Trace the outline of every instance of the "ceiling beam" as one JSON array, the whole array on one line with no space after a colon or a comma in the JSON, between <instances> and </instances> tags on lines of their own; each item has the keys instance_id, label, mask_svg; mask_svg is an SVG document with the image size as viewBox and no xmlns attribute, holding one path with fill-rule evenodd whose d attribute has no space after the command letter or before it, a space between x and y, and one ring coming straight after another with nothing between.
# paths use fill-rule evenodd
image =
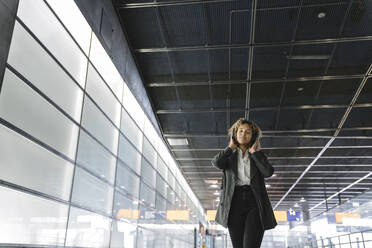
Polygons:
<instances>
[{"instance_id":1,"label":"ceiling beam","mask_svg":"<svg viewBox=\"0 0 372 248\"><path fill-rule=\"evenodd\" d=\"M172 0L174 1L159 2L155 1L151 2L126 3L115 3L114 6L120 9L146 8L156 7L175 6L199 4L218 3L233 2L233 3L238 1L234 0L181 0L183 1L177 0ZM309 8L314 7L321 7L332 6L343 5L348 4L347 0L342 2L326 3L313 4L309 4L305 6ZM269 11L278 10L293 9L301 7L298 5L292 5L290 6L275 7L263 8L257 8L257 11ZM243 9L246 11L250 11L250 9Z\"/></svg>"},{"instance_id":2,"label":"ceiling beam","mask_svg":"<svg viewBox=\"0 0 372 248\"><path fill-rule=\"evenodd\" d=\"M297 133L301 133L324 132L329 132L336 131L338 128L321 128L317 129L306 129L284 130L270 130L262 131L264 137L285 137L308 138L317 138L315 137L326 138L333 136L325 136L315 135L287 136L288 135L280 136L269 136L266 134L276 134ZM162 133L165 138L173 137L171 138L202 138L200 137L207 138L227 138L227 134L215 134L201 133L197 134L183 133ZM360 127L356 127L342 128L339 130L348 131L355 131L372 130L372 126L362 126ZM341 138L356 139L360 138L364 139L372 139L372 136L338 136L337 138Z\"/></svg>"},{"instance_id":3,"label":"ceiling beam","mask_svg":"<svg viewBox=\"0 0 372 248\"><path fill-rule=\"evenodd\" d=\"M241 108L229 108L231 109L223 108L193 108L191 109L160 109L156 111L156 114L188 114L193 113L191 114L214 113L225 113L229 111L232 112L241 112L245 110ZM339 109L337 108L346 109L349 105L338 105L310 105L288 106L280 106L281 110L297 110L318 109ZM272 107L254 107L249 109L249 111L266 111L275 110L279 107L270 106ZM368 108L372 107L372 103L364 103L362 104L355 104L354 107L357 108Z\"/></svg>"},{"instance_id":4,"label":"ceiling beam","mask_svg":"<svg viewBox=\"0 0 372 248\"><path fill-rule=\"evenodd\" d=\"M237 2L235 1L237 0L181 0L183 1L177 0L173 0L175 1L157 2L158 1L150 2L129 3L120 3L114 4L114 6L120 9L125 9L144 8L159 7L189 5L199 4L214 3Z\"/></svg>"},{"instance_id":5,"label":"ceiling beam","mask_svg":"<svg viewBox=\"0 0 372 248\"><path fill-rule=\"evenodd\" d=\"M252 47L257 48L271 47L284 46L309 45L325 44L344 43L351 42L368 41L372 40L372 36L359 36L357 37L346 37L336 38L322 39L308 40L292 41L282 42L260 43L251 44L219 45L209 45L187 46L180 47L148 48L144 48L134 49L134 53L151 53L172 52L176 52L197 51L216 50L237 49L248 48Z\"/></svg>"},{"instance_id":6,"label":"ceiling beam","mask_svg":"<svg viewBox=\"0 0 372 248\"><path fill-rule=\"evenodd\" d=\"M280 83L281 82L295 82L318 81L333 80L356 79L362 79L364 76L364 74L355 74L351 75L345 75L323 76L312 76L308 77L284 78L271 79L251 80L251 84ZM176 81L168 82L157 82L147 83L145 87L168 87L181 86L179 87L186 86L197 86L220 85L242 85L247 83L247 80L221 80L219 81L194 81L174 82Z\"/></svg>"},{"instance_id":7,"label":"ceiling beam","mask_svg":"<svg viewBox=\"0 0 372 248\"><path fill-rule=\"evenodd\" d=\"M264 147L260 149L263 150L289 150L296 149L294 150L313 149L321 149L324 147L322 146L311 146L305 147L307 146L300 147L302 146L291 147L287 146L289 147ZM174 148L170 150L177 152L190 151L220 151L224 149L226 147L222 147L220 148ZM332 146L328 149L367 149L372 148L372 145L368 145L364 146L357 145L355 146Z\"/></svg>"},{"instance_id":8,"label":"ceiling beam","mask_svg":"<svg viewBox=\"0 0 372 248\"><path fill-rule=\"evenodd\" d=\"M372 156L322 156L318 158L325 159L371 159L372 157ZM268 159L310 159L314 159L318 157L316 156L282 156L280 157L268 157ZM207 158L200 158L184 157L180 157L175 159L178 161L210 161L214 158L211 157Z\"/></svg>"}]
</instances>

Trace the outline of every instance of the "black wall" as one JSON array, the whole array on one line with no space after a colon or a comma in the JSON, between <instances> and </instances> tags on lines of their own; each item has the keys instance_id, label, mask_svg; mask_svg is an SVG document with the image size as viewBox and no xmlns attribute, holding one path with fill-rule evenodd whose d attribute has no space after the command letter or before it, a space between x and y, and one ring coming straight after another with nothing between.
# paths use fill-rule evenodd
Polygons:
<instances>
[{"instance_id":1,"label":"black wall","mask_svg":"<svg viewBox=\"0 0 372 248\"><path fill-rule=\"evenodd\" d=\"M74 0L87 20L96 35L103 45L106 51L112 59L116 67L121 75L125 80L127 84L153 124L160 135L160 130L145 88L130 50L128 44L113 6L111 0Z\"/></svg>"},{"instance_id":2,"label":"black wall","mask_svg":"<svg viewBox=\"0 0 372 248\"><path fill-rule=\"evenodd\" d=\"M19 0L0 0L0 91L1 89L2 83L6 65L6 63L9 51L11 39L14 27L16 14Z\"/></svg>"}]
</instances>

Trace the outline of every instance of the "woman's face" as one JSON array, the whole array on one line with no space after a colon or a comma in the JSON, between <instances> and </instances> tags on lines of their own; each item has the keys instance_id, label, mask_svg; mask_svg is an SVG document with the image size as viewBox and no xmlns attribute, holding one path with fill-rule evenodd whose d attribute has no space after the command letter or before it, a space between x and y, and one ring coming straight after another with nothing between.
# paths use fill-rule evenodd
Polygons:
<instances>
[{"instance_id":1,"label":"woman's face","mask_svg":"<svg viewBox=\"0 0 372 248\"><path fill-rule=\"evenodd\" d=\"M252 132L251 127L247 124L243 124L239 126L237 132L237 139L238 143L244 145L248 145L252 137Z\"/></svg>"}]
</instances>

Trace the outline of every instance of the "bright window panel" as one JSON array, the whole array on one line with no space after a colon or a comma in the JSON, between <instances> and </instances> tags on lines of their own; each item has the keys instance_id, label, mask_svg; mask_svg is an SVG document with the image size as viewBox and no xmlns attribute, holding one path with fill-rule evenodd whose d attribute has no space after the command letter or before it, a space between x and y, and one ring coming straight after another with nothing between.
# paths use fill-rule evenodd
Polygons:
<instances>
[{"instance_id":1,"label":"bright window panel","mask_svg":"<svg viewBox=\"0 0 372 248\"><path fill-rule=\"evenodd\" d=\"M29 81L50 98L54 102L58 105L76 121L80 123L83 95L83 91L78 86L65 72L30 35L17 21L14 28L12 40L8 58L8 63L13 67Z\"/></svg>"},{"instance_id":2,"label":"bright window panel","mask_svg":"<svg viewBox=\"0 0 372 248\"><path fill-rule=\"evenodd\" d=\"M145 116L145 120L144 131L145 136L147 137L149 141L156 150L158 150L158 136L159 136L149 119Z\"/></svg>"},{"instance_id":3,"label":"bright window panel","mask_svg":"<svg viewBox=\"0 0 372 248\"><path fill-rule=\"evenodd\" d=\"M0 116L6 120L30 134L64 154L73 160L75 159L78 131L79 130L77 126L34 91L11 72L6 69L0 97Z\"/></svg>"},{"instance_id":4,"label":"bright window panel","mask_svg":"<svg viewBox=\"0 0 372 248\"><path fill-rule=\"evenodd\" d=\"M126 138L121 135L120 136L119 152L118 154L119 158L123 161L131 168L137 173L140 174L141 168L141 155L130 143Z\"/></svg>"},{"instance_id":5,"label":"bright window panel","mask_svg":"<svg viewBox=\"0 0 372 248\"><path fill-rule=\"evenodd\" d=\"M0 205L0 243L17 244L42 245L51 246L64 245L64 241L65 235L68 210L68 206L59 203L34 196L0 186L0 195L2 202Z\"/></svg>"},{"instance_id":6,"label":"bright window panel","mask_svg":"<svg viewBox=\"0 0 372 248\"><path fill-rule=\"evenodd\" d=\"M160 212L160 214L161 214L165 215L166 209L166 202L165 198L164 198L158 194L157 193L156 200L156 210Z\"/></svg>"},{"instance_id":7,"label":"bright window panel","mask_svg":"<svg viewBox=\"0 0 372 248\"><path fill-rule=\"evenodd\" d=\"M0 146L0 179L9 182L57 197L68 201L70 195L74 165L50 152L38 145L4 126L0 125L0 135L1 139Z\"/></svg>"},{"instance_id":8,"label":"bright window panel","mask_svg":"<svg viewBox=\"0 0 372 248\"><path fill-rule=\"evenodd\" d=\"M105 217L91 212L73 207L71 207L69 219L66 243L67 246L80 247L95 247L100 248L105 247L109 247L110 235L111 219Z\"/></svg>"},{"instance_id":9,"label":"bright window panel","mask_svg":"<svg viewBox=\"0 0 372 248\"><path fill-rule=\"evenodd\" d=\"M156 189L163 197L167 197L167 189L168 185L165 182L160 176L161 175L157 174L156 185Z\"/></svg>"},{"instance_id":10,"label":"bright window panel","mask_svg":"<svg viewBox=\"0 0 372 248\"><path fill-rule=\"evenodd\" d=\"M148 162L144 159L142 159L141 168L141 179L144 181L153 188L155 188L156 177L156 173L155 171Z\"/></svg>"},{"instance_id":11,"label":"bright window panel","mask_svg":"<svg viewBox=\"0 0 372 248\"><path fill-rule=\"evenodd\" d=\"M99 144L95 140L82 130L81 130L80 134L77 159L78 164L83 166L95 174L102 178L104 178L113 184L114 182L116 163L116 158L105 149Z\"/></svg>"},{"instance_id":12,"label":"bright window panel","mask_svg":"<svg viewBox=\"0 0 372 248\"><path fill-rule=\"evenodd\" d=\"M120 114L121 106L112 93L100 77L94 68L89 64L88 70L86 90L88 93L100 107L111 120L115 123L116 127L120 128Z\"/></svg>"},{"instance_id":13,"label":"bright window panel","mask_svg":"<svg viewBox=\"0 0 372 248\"><path fill-rule=\"evenodd\" d=\"M148 138L144 138L143 141L143 146L142 153L153 166L156 167L157 163L156 164L157 155L155 150L147 139Z\"/></svg>"},{"instance_id":14,"label":"bright window panel","mask_svg":"<svg viewBox=\"0 0 372 248\"><path fill-rule=\"evenodd\" d=\"M117 97L118 99L122 98L124 82L120 74L117 70L111 59L102 46L100 42L97 38L93 32L92 39L91 50L90 55L90 59L101 75Z\"/></svg>"},{"instance_id":15,"label":"bright window panel","mask_svg":"<svg viewBox=\"0 0 372 248\"><path fill-rule=\"evenodd\" d=\"M116 191L115 193L114 210L113 217L122 220L126 220L129 222L136 223L139 217L138 202L137 200L135 201L131 199Z\"/></svg>"},{"instance_id":16,"label":"bright window panel","mask_svg":"<svg viewBox=\"0 0 372 248\"><path fill-rule=\"evenodd\" d=\"M159 173L160 174L161 174L163 178L167 179L168 171L168 170L165 164L162 159L158 156L157 163L157 169Z\"/></svg>"},{"instance_id":17,"label":"bright window panel","mask_svg":"<svg viewBox=\"0 0 372 248\"><path fill-rule=\"evenodd\" d=\"M146 204L152 206L150 207L155 207L155 191L151 189L145 184L141 182L140 196L140 200L146 203Z\"/></svg>"},{"instance_id":18,"label":"bright window panel","mask_svg":"<svg viewBox=\"0 0 372 248\"><path fill-rule=\"evenodd\" d=\"M80 46L86 55L88 54L90 42L91 33L91 29L89 25L77 6L73 0L62 0L64 1L56 0L47 0L48 3L59 18L66 27L77 42Z\"/></svg>"},{"instance_id":19,"label":"bright window panel","mask_svg":"<svg viewBox=\"0 0 372 248\"><path fill-rule=\"evenodd\" d=\"M126 111L130 114L141 130L143 130L144 122L145 115L142 109L136 99L131 92L126 84L124 84L123 104Z\"/></svg>"},{"instance_id":20,"label":"bright window panel","mask_svg":"<svg viewBox=\"0 0 372 248\"><path fill-rule=\"evenodd\" d=\"M111 215L112 210L113 192L113 187L112 187L78 167L75 170L74 184L73 185L72 200L73 202L92 209L101 211Z\"/></svg>"},{"instance_id":21,"label":"bright window panel","mask_svg":"<svg viewBox=\"0 0 372 248\"><path fill-rule=\"evenodd\" d=\"M140 181L139 177L132 172L127 168L127 166L120 162L118 164L116 186L124 190L132 195L137 198L138 198L139 194L139 189Z\"/></svg>"},{"instance_id":22,"label":"bright window panel","mask_svg":"<svg viewBox=\"0 0 372 248\"><path fill-rule=\"evenodd\" d=\"M168 183L173 190L175 187L175 179L172 173L169 172L168 175L168 180L167 178Z\"/></svg>"},{"instance_id":23,"label":"bright window panel","mask_svg":"<svg viewBox=\"0 0 372 248\"><path fill-rule=\"evenodd\" d=\"M42 0L35 0L31 1L27 0L20 0L17 15L25 24L48 49L57 59L71 74L84 89L87 62L87 58L83 53L48 7Z\"/></svg>"},{"instance_id":24,"label":"bright window panel","mask_svg":"<svg viewBox=\"0 0 372 248\"><path fill-rule=\"evenodd\" d=\"M84 102L82 125L95 137L114 154L116 155L117 153L118 140L119 130L114 127L114 126L93 103L88 97L85 97Z\"/></svg>"},{"instance_id":25,"label":"bright window panel","mask_svg":"<svg viewBox=\"0 0 372 248\"><path fill-rule=\"evenodd\" d=\"M142 149L143 135L141 131L136 124L125 110L122 110L121 130L124 134L137 148L140 152Z\"/></svg>"}]
</instances>

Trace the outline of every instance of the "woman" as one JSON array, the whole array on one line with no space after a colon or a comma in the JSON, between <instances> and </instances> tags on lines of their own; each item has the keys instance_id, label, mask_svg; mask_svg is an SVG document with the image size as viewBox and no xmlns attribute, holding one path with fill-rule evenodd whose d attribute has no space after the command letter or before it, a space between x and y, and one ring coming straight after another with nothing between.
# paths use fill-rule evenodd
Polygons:
<instances>
[{"instance_id":1,"label":"woman","mask_svg":"<svg viewBox=\"0 0 372 248\"><path fill-rule=\"evenodd\" d=\"M219 205L216 216L216 222L228 228L232 242L234 248L256 248L260 247L265 230L272 229L277 225L267 193L264 178L271 177L274 171L272 166L268 161L264 153L260 150L259 139L261 135L261 131L255 123L243 118L238 119L229 130L230 141L228 146L214 157L212 164L216 167L223 170L222 190Z\"/></svg>"}]
</instances>

